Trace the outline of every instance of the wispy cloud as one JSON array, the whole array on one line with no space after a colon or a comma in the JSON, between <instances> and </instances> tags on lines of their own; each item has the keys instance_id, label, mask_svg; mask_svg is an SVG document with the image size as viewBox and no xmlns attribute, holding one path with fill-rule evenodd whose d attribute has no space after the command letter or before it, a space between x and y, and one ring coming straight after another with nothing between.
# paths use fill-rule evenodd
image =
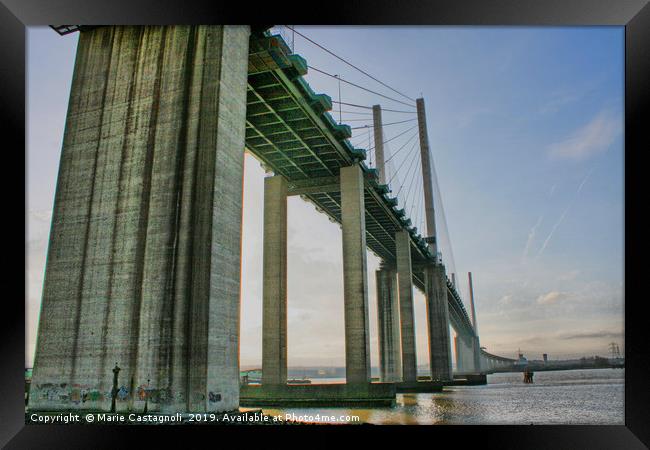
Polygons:
<instances>
[{"instance_id":1,"label":"wispy cloud","mask_svg":"<svg viewBox=\"0 0 650 450\"><path fill-rule=\"evenodd\" d=\"M540 225L543 219L543 215L541 215L538 219L534 226L530 229L525 247L524 248L522 256L522 263L524 262L528 255L536 234L537 229Z\"/></svg>"},{"instance_id":2,"label":"wispy cloud","mask_svg":"<svg viewBox=\"0 0 650 450\"><path fill-rule=\"evenodd\" d=\"M611 113L606 111L602 111L589 122L589 123L578 129L569 137L561 141L551 144L548 148L548 153L551 158L558 159L566 159L578 161L587 159L594 155L606 151L621 131L622 127L622 120Z\"/></svg>"},{"instance_id":3,"label":"wispy cloud","mask_svg":"<svg viewBox=\"0 0 650 450\"><path fill-rule=\"evenodd\" d=\"M564 86L552 93L544 103L540 106L539 111L540 114L550 114L555 113L567 106L578 102L595 91L596 91L606 78L601 74L600 76L587 80L581 80L582 82L578 85Z\"/></svg>"},{"instance_id":4,"label":"wispy cloud","mask_svg":"<svg viewBox=\"0 0 650 450\"><path fill-rule=\"evenodd\" d=\"M551 291L551 292L539 296L536 300L538 304L543 305L547 305L556 303L561 300L566 298L566 294L558 291Z\"/></svg>"},{"instance_id":5,"label":"wispy cloud","mask_svg":"<svg viewBox=\"0 0 650 450\"><path fill-rule=\"evenodd\" d=\"M572 281L576 279L580 273L580 270L573 270L564 273L559 276L558 276L557 280L560 281Z\"/></svg>"},{"instance_id":6,"label":"wispy cloud","mask_svg":"<svg viewBox=\"0 0 650 450\"><path fill-rule=\"evenodd\" d=\"M556 92L547 103L543 104L538 111L542 114L554 113L558 111L563 107L567 105L575 102L579 100L584 96L585 92L580 92L574 90L570 91Z\"/></svg>"},{"instance_id":7,"label":"wispy cloud","mask_svg":"<svg viewBox=\"0 0 650 450\"><path fill-rule=\"evenodd\" d=\"M498 304L503 305L508 305L512 303L512 300L513 298L511 294L507 294L507 295L502 296L498 302Z\"/></svg>"},{"instance_id":8,"label":"wispy cloud","mask_svg":"<svg viewBox=\"0 0 650 450\"><path fill-rule=\"evenodd\" d=\"M536 256L537 259L542 255L555 232L559 226L563 221L565 217L568 212L573 206L585 184L588 179L593 171L593 167L585 177L580 184L577 189L570 203L564 210L552 228L550 232L541 247Z\"/></svg>"},{"instance_id":9,"label":"wispy cloud","mask_svg":"<svg viewBox=\"0 0 650 450\"><path fill-rule=\"evenodd\" d=\"M568 334L563 334L559 336L563 339L587 339L610 338L619 338L623 335L623 331L615 331L601 330L603 331L587 332Z\"/></svg>"}]
</instances>

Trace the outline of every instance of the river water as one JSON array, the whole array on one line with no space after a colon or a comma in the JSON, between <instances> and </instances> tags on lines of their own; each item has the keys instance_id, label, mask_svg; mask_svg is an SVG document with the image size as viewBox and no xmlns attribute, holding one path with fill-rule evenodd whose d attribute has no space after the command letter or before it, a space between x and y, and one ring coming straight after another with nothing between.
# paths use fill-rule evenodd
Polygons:
<instances>
[{"instance_id":1,"label":"river water","mask_svg":"<svg viewBox=\"0 0 650 450\"><path fill-rule=\"evenodd\" d=\"M264 413L306 422L343 423L350 421L350 415L360 418L353 423L390 424L613 424L624 425L624 369L594 369L582 370L535 372L533 384L523 384L523 373L508 373L488 375L488 385L447 387L441 393L421 394L398 394L395 408L262 408ZM330 379L329 382L343 381ZM314 380L315 384L324 380Z\"/></svg>"}]
</instances>

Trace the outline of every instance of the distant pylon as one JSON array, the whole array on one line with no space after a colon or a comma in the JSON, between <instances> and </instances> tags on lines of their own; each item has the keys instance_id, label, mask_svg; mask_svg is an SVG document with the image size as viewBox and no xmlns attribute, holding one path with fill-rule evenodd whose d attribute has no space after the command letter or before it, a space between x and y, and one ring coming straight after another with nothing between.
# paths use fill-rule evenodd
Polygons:
<instances>
[{"instance_id":1,"label":"distant pylon","mask_svg":"<svg viewBox=\"0 0 650 450\"><path fill-rule=\"evenodd\" d=\"M612 356L612 358L620 358L620 350L618 344L614 342L611 342L609 345L610 352Z\"/></svg>"}]
</instances>

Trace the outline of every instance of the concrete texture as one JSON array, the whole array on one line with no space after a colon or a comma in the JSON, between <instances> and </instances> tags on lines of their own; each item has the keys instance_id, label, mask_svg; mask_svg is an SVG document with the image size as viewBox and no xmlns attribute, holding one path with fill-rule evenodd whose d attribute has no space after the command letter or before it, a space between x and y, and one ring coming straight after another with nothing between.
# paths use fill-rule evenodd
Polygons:
<instances>
[{"instance_id":1,"label":"concrete texture","mask_svg":"<svg viewBox=\"0 0 650 450\"><path fill-rule=\"evenodd\" d=\"M330 384L290 385L269 387L258 385L241 385L241 406L254 407L260 406L305 407L323 406L380 407L395 406L396 388L394 383L340 384Z\"/></svg>"},{"instance_id":2,"label":"concrete texture","mask_svg":"<svg viewBox=\"0 0 650 450\"><path fill-rule=\"evenodd\" d=\"M477 373L481 372L480 351L480 344L478 336L474 336L470 339L472 339L472 359L474 371Z\"/></svg>"},{"instance_id":3,"label":"concrete texture","mask_svg":"<svg viewBox=\"0 0 650 450\"><path fill-rule=\"evenodd\" d=\"M468 335L461 334L455 338L459 353L459 359L461 362L462 371L461 369L460 372L469 373L473 373L477 372L474 367L474 354L472 345L473 337Z\"/></svg>"},{"instance_id":4,"label":"concrete texture","mask_svg":"<svg viewBox=\"0 0 650 450\"><path fill-rule=\"evenodd\" d=\"M411 247L409 233L405 230L395 233L396 247L396 256L399 291L400 317L401 335L402 365L402 380L408 383L417 381L417 366L413 296L411 253Z\"/></svg>"},{"instance_id":5,"label":"concrete texture","mask_svg":"<svg viewBox=\"0 0 650 450\"><path fill-rule=\"evenodd\" d=\"M384 267L376 271L377 302L378 310L378 332L380 377L381 381L392 382L401 380L401 348L398 293L397 288L396 272L393 268Z\"/></svg>"},{"instance_id":6,"label":"concrete texture","mask_svg":"<svg viewBox=\"0 0 650 450\"><path fill-rule=\"evenodd\" d=\"M477 317L476 317L472 273L468 271L468 283L470 296L471 314L471 318L475 336L472 337L473 365L476 372L481 372L480 349L480 342L478 332Z\"/></svg>"},{"instance_id":7,"label":"concrete texture","mask_svg":"<svg viewBox=\"0 0 650 450\"><path fill-rule=\"evenodd\" d=\"M464 368L463 364L464 362L462 345L458 335L454 337L454 350L456 361L456 372L460 373L464 372Z\"/></svg>"},{"instance_id":8,"label":"concrete texture","mask_svg":"<svg viewBox=\"0 0 650 450\"><path fill-rule=\"evenodd\" d=\"M154 26L148 27L108 26L80 33L59 171L48 254L29 407L33 410L85 409L110 410L114 364L120 365L116 405L117 411L141 411L147 398L149 411L226 411L238 407L238 346L242 186L249 27L245 26Z\"/></svg>"},{"instance_id":9,"label":"concrete texture","mask_svg":"<svg viewBox=\"0 0 650 450\"><path fill-rule=\"evenodd\" d=\"M373 113L373 123L374 151L376 159L376 169L378 170L379 180L379 184L386 184L385 156L384 155L384 140L382 122L382 114L380 105L373 105L372 109Z\"/></svg>"},{"instance_id":10,"label":"concrete texture","mask_svg":"<svg viewBox=\"0 0 650 450\"><path fill-rule=\"evenodd\" d=\"M448 293L446 283L444 266L436 264L426 267L425 272L426 288L427 324L429 344L430 367L432 380L452 380L452 363L449 332Z\"/></svg>"},{"instance_id":11,"label":"concrete texture","mask_svg":"<svg viewBox=\"0 0 650 450\"><path fill-rule=\"evenodd\" d=\"M281 176L273 176L264 179L264 231L263 254L263 348L262 381L263 385L286 384L287 378L287 180Z\"/></svg>"},{"instance_id":12,"label":"concrete texture","mask_svg":"<svg viewBox=\"0 0 650 450\"><path fill-rule=\"evenodd\" d=\"M359 165L340 168L342 237L344 284L344 306L345 326L346 378L348 384L370 383L370 365L368 295L364 193L364 184L362 172Z\"/></svg>"},{"instance_id":13,"label":"concrete texture","mask_svg":"<svg viewBox=\"0 0 650 450\"><path fill-rule=\"evenodd\" d=\"M425 212L427 232L428 237L437 237L435 218L432 172L433 168L433 163L430 152L429 146L424 99L419 97L416 101L419 137L421 154L421 165L422 169ZM438 250L437 244L435 240L429 243L429 248L435 256Z\"/></svg>"}]
</instances>

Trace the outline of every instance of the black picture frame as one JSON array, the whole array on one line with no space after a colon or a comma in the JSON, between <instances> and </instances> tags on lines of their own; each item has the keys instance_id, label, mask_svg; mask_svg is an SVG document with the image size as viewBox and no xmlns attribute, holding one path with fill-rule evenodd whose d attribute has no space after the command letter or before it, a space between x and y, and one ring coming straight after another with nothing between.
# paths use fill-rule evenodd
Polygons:
<instances>
[{"instance_id":1,"label":"black picture frame","mask_svg":"<svg viewBox=\"0 0 650 450\"><path fill-rule=\"evenodd\" d=\"M309 15L314 9L303 4L268 2L252 7L252 3L240 4L236 2L152 0L141 1L55 0L0 0L0 112L5 130L3 144L5 157L16 156L16 164L5 161L5 172L20 176L20 150L25 144L25 26L60 24L142 24L203 23L260 24L265 23L403 25L520 25L524 26L625 25L625 270L625 426L476 426L469 429L465 426L407 427L408 441L418 445L449 442L467 443L471 436L479 444L497 448L608 448L647 448L650 444L650 372L645 305L641 228L644 224L641 215L645 205L642 182L644 178L642 156L650 147L647 126L650 73L650 7L647 0L629 0L613 2L581 0L510 0L416 1L406 4L393 1L359 1L318 6L328 8ZM313 427L220 427L217 434L212 427L157 426L154 433L147 427L63 425L24 425L24 310L17 295L5 295L5 305L16 306L17 311L6 312L1 330L2 366L0 373L0 444L12 448L119 448L127 446L141 433L170 444L188 445L186 431L192 432L192 442L212 442L214 446L227 445L224 435L254 430L263 433L287 433L278 443L289 437L299 439L308 446ZM364 432L380 439L394 427L318 427L321 432ZM9 236L20 235L21 222L5 209L5 220L17 229ZM2 179L5 194L15 193L18 180ZM10 258L15 271L20 270L15 258ZM26 220L21 229L26 234ZM246 439L252 435L247 433L240 437Z\"/></svg>"}]
</instances>

